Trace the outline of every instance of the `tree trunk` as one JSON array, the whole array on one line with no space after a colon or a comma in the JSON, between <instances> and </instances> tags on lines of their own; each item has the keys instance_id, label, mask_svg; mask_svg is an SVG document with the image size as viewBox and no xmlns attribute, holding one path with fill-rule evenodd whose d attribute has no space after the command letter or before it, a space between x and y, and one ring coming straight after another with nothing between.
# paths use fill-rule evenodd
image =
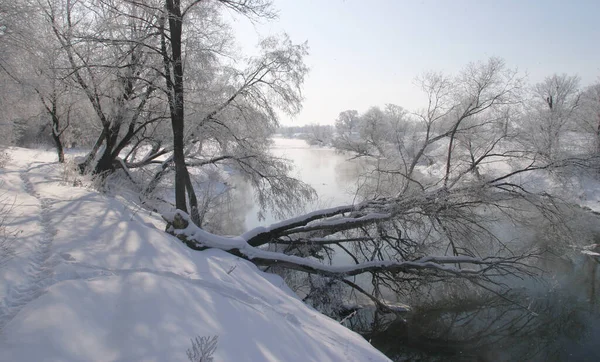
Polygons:
<instances>
[{"instance_id":1,"label":"tree trunk","mask_svg":"<svg viewBox=\"0 0 600 362\"><path fill-rule=\"evenodd\" d=\"M52 133L52 137L54 141L58 157L58 162L60 163L64 163L64 149L62 143L60 139L60 135L56 133L54 128L53 126Z\"/></svg>"},{"instance_id":2,"label":"tree trunk","mask_svg":"<svg viewBox=\"0 0 600 362\"><path fill-rule=\"evenodd\" d=\"M96 164L93 173L99 175L107 175L115 171L114 160L111 154L112 154L111 150L107 147L104 151L102 155Z\"/></svg>"},{"instance_id":3,"label":"tree trunk","mask_svg":"<svg viewBox=\"0 0 600 362\"><path fill-rule=\"evenodd\" d=\"M45 109L51 118L51 133L56 149L59 163L64 163L64 150L60 136L61 136L62 131L60 131L60 119L58 115L58 102L56 92L55 90L50 96L49 100L50 104L47 103L44 97L40 91L36 88L34 88L39 97L39 98ZM67 118L67 128L69 123Z\"/></svg>"},{"instance_id":4,"label":"tree trunk","mask_svg":"<svg viewBox=\"0 0 600 362\"><path fill-rule=\"evenodd\" d=\"M597 121L596 134L595 132L596 138L596 154L599 155L600 155L600 112L597 116L598 122Z\"/></svg>"},{"instance_id":5,"label":"tree trunk","mask_svg":"<svg viewBox=\"0 0 600 362\"><path fill-rule=\"evenodd\" d=\"M189 173L185 164L184 145L184 97L182 51L182 17L180 0L166 0L166 7L168 15L169 28L170 32L171 58L173 75L172 84L167 85L172 88L172 92L170 96L170 103L171 119L173 135L173 159L175 166L175 192L176 208L183 211L187 212L186 191L187 188L191 210L196 210L195 214L197 215L197 203L193 186L191 182ZM171 68L169 64L165 64L167 69ZM171 80L167 79L167 83Z\"/></svg>"},{"instance_id":6,"label":"tree trunk","mask_svg":"<svg viewBox=\"0 0 600 362\"><path fill-rule=\"evenodd\" d=\"M201 227L201 221L198 207L198 203L197 199L189 173L186 168L187 175L186 176L186 187L188 192L188 196L190 207L190 215L192 220L197 226Z\"/></svg>"},{"instance_id":7,"label":"tree trunk","mask_svg":"<svg viewBox=\"0 0 600 362\"><path fill-rule=\"evenodd\" d=\"M86 157L86 158L82 163L78 164L78 168L79 168L81 174L83 174L87 173L90 166L102 144L106 135L105 130L103 130L101 134L96 141L94 145Z\"/></svg>"},{"instance_id":8,"label":"tree trunk","mask_svg":"<svg viewBox=\"0 0 600 362\"><path fill-rule=\"evenodd\" d=\"M169 95L170 110L173 136L173 159L175 166L175 194L176 208L183 211L187 212L185 175L186 171L184 159L184 144L183 139L184 135L183 88L183 71L181 55L182 18L179 0L166 0L166 7L168 16L171 50L171 57L170 62L165 56L165 66L168 71L167 76L169 78L172 64L173 78L174 79L167 79L167 86L172 91Z\"/></svg>"},{"instance_id":9,"label":"tree trunk","mask_svg":"<svg viewBox=\"0 0 600 362\"><path fill-rule=\"evenodd\" d=\"M59 163L64 163L64 148L61 141L59 128L60 124L59 119L57 115L56 102L54 102L52 108L51 116L52 118L52 137L55 144L56 150L58 155L58 159Z\"/></svg>"},{"instance_id":10,"label":"tree trunk","mask_svg":"<svg viewBox=\"0 0 600 362\"><path fill-rule=\"evenodd\" d=\"M163 177L169 172L170 172L170 160L166 160L161 166L161 170L156 173L148 184L146 188L143 193L144 195L148 195L152 193L156 188Z\"/></svg>"},{"instance_id":11,"label":"tree trunk","mask_svg":"<svg viewBox=\"0 0 600 362\"><path fill-rule=\"evenodd\" d=\"M105 148L102 155L96 164L94 168L94 174L103 175L107 175L115 171L114 161L118 157L118 153L115 155L114 149L116 148L120 128L120 124L122 120L119 119L114 121L108 126L104 126L104 132L106 135L104 139L105 143Z\"/></svg>"}]
</instances>

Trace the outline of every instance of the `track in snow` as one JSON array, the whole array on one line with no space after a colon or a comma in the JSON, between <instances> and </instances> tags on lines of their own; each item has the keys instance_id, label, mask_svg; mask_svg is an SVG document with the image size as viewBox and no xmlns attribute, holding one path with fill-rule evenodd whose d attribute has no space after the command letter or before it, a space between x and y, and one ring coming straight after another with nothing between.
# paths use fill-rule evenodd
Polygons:
<instances>
[{"instance_id":1,"label":"track in snow","mask_svg":"<svg viewBox=\"0 0 600 362\"><path fill-rule=\"evenodd\" d=\"M24 239L23 242L36 242L31 252L26 269L27 279L24 283L12 287L4 301L0 301L0 332L26 305L41 296L46 289L57 283L69 280L90 279L114 276L124 276L139 273L146 273L178 280L187 283L191 283L218 293L224 297L232 299L263 314L270 310L268 303L260 298L249 295L239 290L200 279L191 279L172 272L164 271L157 271L145 268L135 269L110 269L78 262L67 253L52 256L52 246L56 230L51 218L53 199L41 197L30 180L26 169L20 173L23 189L31 196L39 201L39 213L38 222L41 227L42 234L35 241ZM59 263L67 264L84 269L65 274L55 274L52 269ZM289 316L285 313L275 311L293 324L300 324L294 316Z\"/></svg>"},{"instance_id":2,"label":"track in snow","mask_svg":"<svg viewBox=\"0 0 600 362\"><path fill-rule=\"evenodd\" d=\"M52 246L56 230L51 218L53 199L41 197L30 180L26 170L20 173L23 189L31 196L39 201L39 213L38 222L41 226L42 234L38 239L30 255L26 269L27 279L24 283L13 287L4 301L0 301L0 330L17 315L23 307L40 296L48 288L56 283L68 280L89 279L101 277L120 276L138 273L147 273L180 280L184 282L195 284L214 291L227 298L231 298L260 312L264 310L265 302L260 299L246 294L240 291L199 279L192 279L170 272L163 272L146 269L110 269L97 266L78 263L67 253L52 256ZM78 270L73 273L61 274L55 274L53 270L57 263L70 264L88 271ZM30 242L26 238L23 242Z\"/></svg>"},{"instance_id":3,"label":"track in snow","mask_svg":"<svg viewBox=\"0 0 600 362\"><path fill-rule=\"evenodd\" d=\"M51 217L52 207L51 208L52 200L47 198L42 198L36 191L27 174L27 171L21 171L20 176L23 183L23 189L30 195L34 197L39 201L40 209L39 219L38 221L41 226L42 234L35 243L32 253L29 257L29 262L26 270L27 278L26 282L19 285L15 286L9 291L8 295L0 306L0 330L17 315L20 310L28 303L34 300L42 294L52 275L52 267L49 262L51 254L53 240L56 233Z\"/></svg>"}]
</instances>

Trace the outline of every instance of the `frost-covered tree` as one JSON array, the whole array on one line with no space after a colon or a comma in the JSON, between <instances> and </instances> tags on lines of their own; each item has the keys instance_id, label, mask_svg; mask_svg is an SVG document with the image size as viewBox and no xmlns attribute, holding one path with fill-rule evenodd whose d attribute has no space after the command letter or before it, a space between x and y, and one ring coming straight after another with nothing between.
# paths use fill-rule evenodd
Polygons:
<instances>
[{"instance_id":1,"label":"frost-covered tree","mask_svg":"<svg viewBox=\"0 0 600 362\"><path fill-rule=\"evenodd\" d=\"M600 155L600 83L597 82L584 89L581 95L581 103L580 110L577 115L577 122L576 129L582 131L591 138L592 149L595 153Z\"/></svg>"},{"instance_id":2,"label":"frost-covered tree","mask_svg":"<svg viewBox=\"0 0 600 362\"><path fill-rule=\"evenodd\" d=\"M338 117L335 121L336 136L334 140L337 148L349 147L349 146L354 144L354 142L358 137L358 130L359 116L358 111L354 110L347 110L340 113Z\"/></svg>"},{"instance_id":3,"label":"frost-covered tree","mask_svg":"<svg viewBox=\"0 0 600 362\"><path fill-rule=\"evenodd\" d=\"M51 126L59 119L58 98L58 89L49 85L58 81L56 52L43 29L43 24L34 4L26 1L16 1L3 5L2 57L0 61L0 70L4 79L1 94L3 101L3 115L4 123L9 131L5 134L12 135L11 143L25 145L44 140L42 134L59 128ZM52 132L54 140L60 141L59 132ZM59 141L57 147L59 158L61 158L60 149L62 145ZM53 109L54 117L47 111ZM49 106L45 110L42 104ZM52 73L52 80L47 76ZM48 88L54 88L51 93Z\"/></svg>"},{"instance_id":4,"label":"frost-covered tree","mask_svg":"<svg viewBox=\"0 0 600 362\"><path fill-rule=\"evenodd\" d=\"M145 133L164 118L164 105L154 96L156 89L152 82L156 77L152 68L158 64L159 57L148 52L138 44L139 39L151 38L153 30L153 14L146 12L138 12L136 7L121 1L108 1L92 2L67 0L39 4L55 40L59 43L67 61L70 79L80 88L94 114L94 118L99 132L94 147L80 166L83 171L89 170L96 174L105 174L123 166L119 159L120 153L140 135Z\"/></svg>"},{"instance_id":5,"label":"frost-covered tree","mask_svg":"<svg viewBox=\"0 0 600 362\"><path fill-rule=\"evenodd\" d=\"M334 130L332 126L326 125L311 124L306 127L306 131L305 140L309 145L313 145L328 146L332 144L334 134Z\"/></svg>"},{"instance_id":6,"label":"frost-covered tree","mask_svg":"<svg viewBox=\"0 0 600 362\"><path fill-rule=\"evenodd\" d=\"M176 207L181 210L189 210L195 222L201 224L201 214L188 167L207 167L226 164L232 167L250 182L256 191L257 200L261 207L277 210L290 210L299 205L298 201L312 196L312 192L307 186L288 176L289 166L286 161L272 157L267 151L269 143L268 136L273 133L278 125L277 109L289 113L298 113L301 103L300 88L307 70L302 60L306 52L306 44L293 44L287 36L266 38L260 44L261 55L246 60L243 68L227 62L224 56L230 33L219 17L220 11L226 8L252 18L268 18L273 16L269 1L225 1L180 3L166 1L165 6L165 20L159 20L164 72L162 73L173 132L172 147L159 150L135 165L153 162L155 155L162 155L167 151L172 154L160 167L150 183L150 191L170 169L175 171L175 193ZM210 46L198 46L193 40L197 32L206 34L207 41L216 43ZM186 63L185 74L182 61L201 58L210 60L205 67L195 68L203 62ZM206 14L215 14L205 25L200 19L206 19ZM210 23L216 30L212 32L206 31Z\"/></svg>"},{"instance_id":7,"label":"frost-covered tree","mask_svg":"<svg viewBox=\"0 0 600 362\"><path fill-rule=\"evenodd\" d=\"M532 93L523 122L524 124L526 140L536 148L540 155L549 159L556 159L562 157L558 154L562 151L562 142L566 132L574 129L575 123L581 100L579 85L580 79L576 76L560 75L554 74L534 86L530 93Z\"/></svg>"}]
</instances>

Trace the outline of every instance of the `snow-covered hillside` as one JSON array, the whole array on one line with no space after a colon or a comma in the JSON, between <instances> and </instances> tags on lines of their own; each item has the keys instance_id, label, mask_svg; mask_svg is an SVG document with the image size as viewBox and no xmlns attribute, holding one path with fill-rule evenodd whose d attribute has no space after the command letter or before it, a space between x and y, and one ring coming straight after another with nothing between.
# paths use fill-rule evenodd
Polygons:
<instances>
[{"instance_id":1,"label":"snow-covered hillside","mask_svg":"<svg viewBox=\"0 0 600 362\"><path fill-rule=\"evenodd\" d=\"M72 187L61 182L62 167L54 162L55 156L50 152L20 149L11 149L12 160L0 173L0 192L3 202L13 204L7 226L18 233L15 244L18 255L0 268L0 361L187 361L186 350L192 347L190 339L199 336L219 336L214 361L388 361L385 357L360 336L303 304L287 287L279 277L261 272L252 264L219 250L192 251L175 238L163 233L164 226L158 215L151 215L129 203L84 188Z\"/></svg>"}]
</instances>

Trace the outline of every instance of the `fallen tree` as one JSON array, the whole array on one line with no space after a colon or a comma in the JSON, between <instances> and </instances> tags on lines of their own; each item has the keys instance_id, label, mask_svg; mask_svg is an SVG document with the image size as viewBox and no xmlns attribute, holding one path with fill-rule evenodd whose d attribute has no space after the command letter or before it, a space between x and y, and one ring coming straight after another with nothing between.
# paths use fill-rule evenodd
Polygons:
<instances>
[{"instance_id":1,"label":"fallen tree","mask_svg":"<svg viewBox=\"0 0 600 362\"><path fill-rule=\"evenodd\" d=\"M498 287L498 291L507 287L505 278L531 276L537 271L526 260L538 255L538 250L520 250L514 245L508 246L495 236L489 228L491 220L482 210L493 207L497 212L513 214L526 203L535 206L535 210L546 213L548 218L558 214L554 202L546 195L525 193L501 179L493 182L475 184L450 193L443 189L432 192L394 198L379 198L356 204L319 210L263 227L255 228L233 238L212 234L195 225L187 214L179 210L162 216L168 224L167 231L177 237L194 250L217 248L251 261L257 265L301 272L336 280L347 285L363 294L383 309L387 309L385 299L377 289L382 286L398 292L414 281L442 281L460 277L486 289ZM338 247L334 252L346 253L353 262L342 265L331 265L323 255L332 252L332 247ZM352 277L370 274L375 290L369 290L355 283ZM475 237L459 239L459 235L465 236L469 233L477 234L480 241L496 241L493 246L474 245ZM417 230L414 223L420 220L428 220L430 224Z\"/></svg>"}]
</instances>

